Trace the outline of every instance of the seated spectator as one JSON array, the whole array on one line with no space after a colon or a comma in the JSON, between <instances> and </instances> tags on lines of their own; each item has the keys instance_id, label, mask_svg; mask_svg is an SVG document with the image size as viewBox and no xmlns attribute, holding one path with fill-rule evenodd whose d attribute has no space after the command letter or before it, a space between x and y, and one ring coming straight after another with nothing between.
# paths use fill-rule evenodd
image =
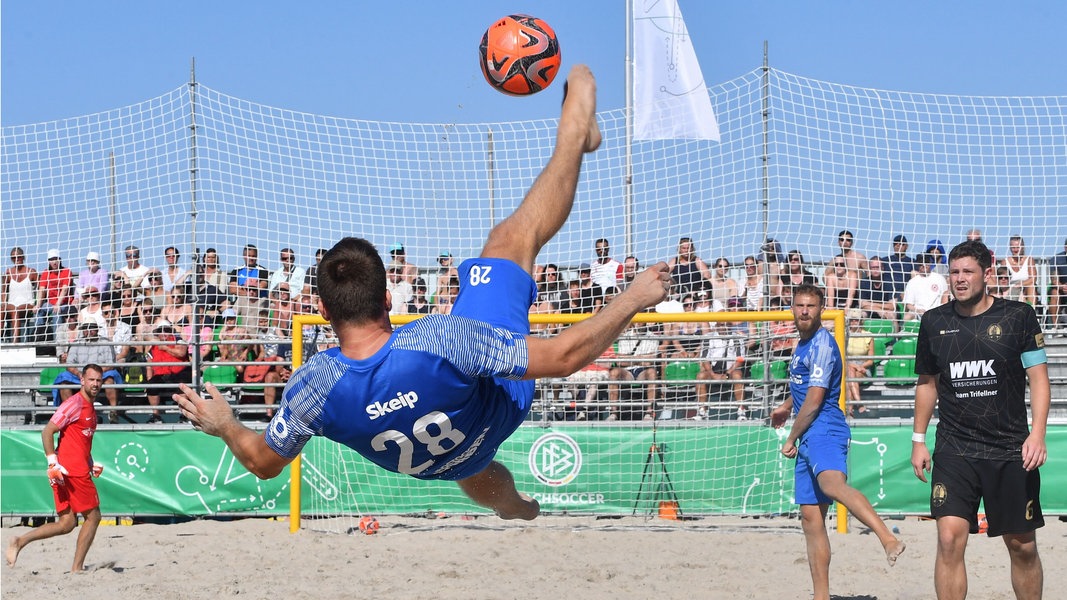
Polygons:
<instances>
[{"instance_id":1,"label":"seated spectator","mask_svg":"<svg viewBox=\"0 0 1067 600\"><path fill-rule=\"evenodd\" d=\"M869 273L860 281L859 298L859 307L864 313L880 319L892 320L895 332L898 328L897 303L898 298L890 274L884 271L882 260L877 257L872 257L869 262Z\"/></svg>"},{"instance_id":2,"label":"seated spectator","mask_svg":"<svg viewBox=\"0 0 1067 600\"><path fill-rule=\"evenodd\" d=\"M140 249L136 246L130 245L125 248L125 253L126 265L120 271L121 276L132 288L136 289L140 288L144 284L146 275L152 270L150 268L140 263ZM160 288L162 286L160 281Z\"/></svg>"},{"instance_id":3,"label":"seated spectator","mask_svg":"<svg viewBox=\"0 0 1067 600\"><path fill-rule=\"evenodd\" d=\"M622 264L610 256L610 246L608 240L604 238L600 238L595 241L595 259L591 266L591 273L590 274L592 282L603 290L610 287L617 288L622 276Z\"/></svg>"},{"instance_id":4,"label":"seated spectator","mask_svg":"<svg viewBox=\"0 0 1067 600\"><path fill-rule=\"evenodd\" d=\"M108 271L101 267L100 255L96 252L89 252L86 257L87 268L80 271L75 284L75 294L80 296L84 290L90 287L97 289L102 293L106 293L109 289L110 281Z\"/></svg>"},{"instance_id":5,"label":"seated spectator","mask_svg":"<svg viewBox=\"0 0 1067 600\"><path fill-rule=\"evenodd\" d=\"M192 375L189 361L189 346L179 335L178 331L172 325L164 324L153 329L150 341L158 343L150 346L149 355L147 400L152 407L160 406L162 398L169 398L178 391L177 384L182 383L190 384ZM161 411L157 407L146 423L158 423L162 421ZM165 384L169 387L151 387Z\"/></svg>"},{"instance_id":6,"label":"seated spectator","mask_svg":"<svg viewBox=\"0 0 1067 600\"><path fill-rule=\"evenodd\" d=\"M845 266L848 273L857 281L868 269L868 261L866 256L855 249L855 241L852 232L846 230L839 232L837 241L840 251L839 256L845 260ZM829 274L832 269L828 266L824 275Z\"/></svg>"},{"instance_id":7,"label":"seated spectator","mask_svg":"<svg viewBox=\"0 0 1067 600\"><path fill-rule=\"evenodd\" d=\"M635 256L627 256L623 262L622 276L617 287L620 291L625 290L632 283L640 269L640 262Z\"/></svg>"},{"instance_id":8,"label":"seated spectator","mask_svg":"<svg viewBox=\"0 0 1067 600\"><path fill-rule=\"evenodd\" d=\"M589 313L593 312L597 303L603 303L603 288L593 281L591 266L587 263L582 263L579 268L578 275L578 279L580 290L580 296L583 313Z\"/></svg>"},{"instance_id":9,"label":"seated spectator","mask_svg":"<svg viewBox=\"0 0 1067 600\"><path fill-rule=\"evenodd\" d=\"M947 253L945 247L939 239L930 239L927 243L924 253L930 255L933 261L929 272L937 273L945 277L948 275L948 270ZM915 262L913 260L913 268Z\"/></svg>"},{"instance_id":10,"label":"seated spectator","mask_svg":"<svg viewBox=\"0 0 1067 600\"><path fill-rule=\"evenodd\" d=\"M848 268L848 264L845 258L841 256L837 256L832 259L830 267L825 275L826 299L826 309L846 309L855 307L857 299L858 285L857 271L853 271Z\"/></svg>"},{"instance_id":11,"label":"seated spectator","mask_svg":"<svg viewBox=\"0 0 1067 600\"><path fill-rule=\"evenodd\" d=\"M269 306L269 301L261 296L261 287L258 279L251 277L245 277L243 285L237 288L240 293L232 305L238 316L241 324L250 329L256 325L260 311L267 310Z\"/></svg>"},{"instance_id":12,"label":"seated spectator","mask_svg":"<svg viewBox=\"0 0 1067 600\"><path fill-rule=\"evenodd\" d=\"M291 297L295 298L302 295L306 276L306 272L302 267L296 266L296 259L295 252L290 248L283 248L280 252L280 259L281 267L272 273L268 285L268 289L272 291L278 288L281 283L286 283Z\"/></svg>"},{"instance_id":13,"label":"seated spectator","mask_svg":"<svg viewBox=\"0 0 1067 600\"><path fill-rule=\"evenodd\" d=\"M145 275L141 288L134 287L135 290L140 289L142 294L143 298L152 300L154 306L161 310L167 304L167 293L164 289L162 283L162 275L157 271L151 271Z\"/></svg>"},{"instance_id":14,"label":"seated spectator","mask_svg":"<svg viewBox=\"0 0 1067 600\"><path fill-rule=\"evenodd\" d=\"M297 309L291 297L289 284L286 282L280 282L277 286L272 289L270 306L272 327L279 327L282 322L289 324L287 327L291 327L292 318Z\"/></svg>"},{"instance_id":15,"label":"seated spectator","mask_svg":"<svg viewBox=\"0 0 1067 600\"><path fill-rule=\"evenodd\" d=\"M241 288L247 287L250 279L259 288L261 297L266 297L268 282L270 278L270 272L258 264L258 248L252 244L246 244L242 251L242 257L243 265L230 271L227 284L229 295L235 297L239 297Z\"/></svg>"},{"instance_id":16,"label":"seated spectator","mask_svg":"<svg viewBox=\"0 0 1067 600\"><path fill-rule=\"evenodd\" d=\"M10 258L13 265L5 270L0 288L0 305L3 317L3 339L14 342L31 341L31 318L34 313L36 305L38 274L36 270L26 265L25 254L22 248L14 247L11 251Z\"/></svg>"},{"instance_id":17,"label":"seated spectator","mask_svg":"<svg viewBox=\"0 0 1067 600\"><path fill-rule=\"evenodd\" d=\"M60 323L63 319L62 308L76 301L72 295L73 291L73 278L70 270L64 267L58 249L48 249L47 254L48 267L38 275L38 290L34 324L34 343L47 343L56 341L59 336Z\"/></svg>"},{"instance_id":18,"label":"seated spectator","mask_svg":"<svg viewBox=\"0 0 1067 600\"><path fill-rule=\"evenodd\" d=\"M907 238L903 235L896 235L892 241L893 248L891 253L881 260L883 271L889 275L894 295L898 298L902 297L903 292L907 282L911 277L914 270L914 261L907 253L909 246ZM872 257L871 262L877 257Z\"/></svg>"},{"instance_id":19,"label":"seated spectator","mask_svg":"<svg viewBox=\"0 0 1067 600\"><path fill-rule=\"evenodd\" d=\"M988 287L988 293L994 297L1008 298L1011 291L1011 279L1008 268L1002 265L995 268L995 272L993 285Z\"/></svg>"},{"instance_id":20,"label":"seated spectator","mask_svg":"<svg viewBox=\"0 0 1067 600\"><path fill-rule=\"evenodd\" d=\"M659 355L660 343L649 324L632 323L617 342L616 365L609 372L610 379L616 381L652 381L658 379L658 372L656 365ZM641 411L645 420L654 420L657 397L657 385L653 383L645 384L645 406ZM608 420L616 420L620 413L620 403L622 399L621 384L615 383L608 386L609 406Z\"/></svg>"},{"instance_id":21,"label":"seated spectator","mask_svg":"<svg viewBox=\"0 0 1067 600\"><path fill-rule=\"evenodd\" d=\"M759 265L754 256L749 255L744 258L743 263L745 274L744 278L740 287L740 295L744 301L744 309L748 311L759 311L764 310L765 289L766 285L764 278L759 269Z\"/></svg>"},{"instance_id":22,"label":"seated spectator","mask_svg":"<svg viewBox=\"0 0 1067 600\"><path fill-rule=\"evenodd\" d=\"M414 282L412 297L407 306L407 314L429 314L432 308L426 296L427 292L426 282L421 277L417 277Z\"/></svg>"},{"instance_id":23,"label":"seated spectator","mask_svg":"<svg viewBox=\"0 0 1067 600\"><path fill-rule=\"evenodd\" d=\"M609 379L611 366L616 356L614 348L609 346L595 361L587 365L578 371L565 378L566 382L574 386L571 396L575 401L577 409L575 420L597 419L601 411L600 400L601 384ZM612 413L609 405L609 418ZM611 285L612 290L617 289Z\"/></svg>"},{"instance_id":24,"label":"seated spectator","mask_svg":"<svg viewBox=\"0 0 1067 600\"><path fill-rule=\"evenodd\" d=\"M225 309L221 315L223 323L216 335L219 343L217 357L218 362L235 363L244 362L248 356L249 346L248 341L249 337L244 327L238 324L238 318L236 312L232 309ZM234 365L239 377L244 373L244 365Z\"/></svg>"},{"instance_id":25,"label":"seated spectator","mask_svg":"<svg viewBox=\"0 0 1067 600\"><path fill-rule=\"evenodd\" d=\"M1063 252L1056 254L1051 261L1049 272L1050 279L1049 300L1049 324L1051 328L1056 329L1066 324L1062 313L1067 307L1067 240L1064 240Z\"/></svg>"},{"instance_id":26,"label":"seated spectator","mask_svg":"<svg viewBox=\"0 0 1067 600\"><path fill-rule=\"evenodd\" d=\"M1037 305L1036 287L1037 271L1032 257L1026 255L1025 242L1021 236L1010 236L1009 241L1009 255L1001 261L1002 265L1007 268L1010 286L1005 297L1014 300L1028 303L1033 306Z\"/></svg>"},{"instance_id":27,"label":"seated spectator","mask_svg":"<svg viewBox=\"0 0 1067 600\"><path fill-rule=\"evenodd\" d=\"M714 268L711 280L709 280L712 300L717 300L724 304L728 299L740 296L739 287L736 281L729 276L730 261L723 257L714 260Z\"/></svg>"},{"instance_id":28,"label":"seated spectator","mask_svg":"<svg viewBox=\"0 0 1067 600\"><path fill-rule=\"evenodd\" d=\"M154 327L159 319L159 314L161 309L155 306L154 301L150 298L144 298L137 306L137 324L134 329L135 335L139 340L147 340L151 335Z\"/></svg>"},{"instance_id":29,"label":"seated spectator","mask_svg":"<svg viewBox=\"0 0 1067 600\"><path fill-rule=\"evenodd\" d=\"M575 279L568 282L567 293L563 298L558 312L564 314L580 314L585 312L585 304L582 295L581 284L579 280Z\"/></svg>"},{"instance_id":30,"label":"seated spectator","mask_svg":"<svg viewBox=\"0 0 1067 600\"><path fill-rule=\"evenodd\" d=\"M866 332L863 328L863 311L859 309L849 309L847 313L846 358L848 367L847 388L848 416L853 416L854 412L861 414L867 412L867 408L862 404L860 379L870 377L871 369L874 365L874 337Z\"/></svg>"},{"instance_id":31,"label":"seated spectator","mask_svg":"<svg viewBox=\"0 0 1067 600\"><path fill-rule=\"evenodd\" d=\"M179 328L187 324L192 313L192 306L187 302L184 287L180 286L174 288L165 295L165 302L160 312L156 325L166 322Z\"/></svg>"},{"instance_id":32,"label":"seated spectator","mask_svg":"<svg viewBox=\"0 0 1067 600\"><path fill-rule=\"evenodd\" d=\"M786 270L788 260L781 243L773 238L767 238L761 246L757 260L758 270L761 277L765 277L770 281L769 297L781 296L781 287L782 276Z\"/></svg>"},{"instance_id":33,"label":"seated spectator","mask_svg":"<svg viewBox=\"0 0 1067 600\"><path fill-rule=\"evenodd\" d=\"M79 316L79 309L74 305L67 304L60 311L60 319L61 323L55 334L56 350L61 362L67 362L67 354L72 344L77 342L80 337L80 333L78 328L80 324Z\"/></svg>"},{"instance_id":34,"label":"seated spectator","mask_svg":"<svg viewBox=\"0 0 1067 600\"><path fill-rule=\"evenodd\" d=\"M739 382L744 376L745 353L743 340L737 338L729 323L724 321L718 321L713 323L702 351L702 360L700 366L699 379L706 381L735 381L731 386L733 399L737 404L738 420L747 420L747 414L744 402L744 385ZM697 418L702 419L707 417L707 407L712 401L711 387L716 385L701 384L698 388L698 395L703 405L698 410Z\"/></svg>"},{"instance_id":35,"label":"seated spectator","mask_svg":"<svg viewBox=\"0 0 1067 600\"><path fill-rule=\"evenodd\" d=\"M161 272L161 281L164 291L168 293L177 286L180 287L184 286L188 273L180 264L180 253L175 246L170 246L165 249L165 265Z\"/></svg>"},{"instance_id":36,"label":"seated spectator","mask_svg":"<svg viewBox=\"0 0 1067 600\"><path fill-rule=\"evenodd\" d=\"M712 275L705 262L696 255L694 243L690 237L680 237L678 244L677 255L668 261L672 282L674 286L671 292L671 296L679 296L686 293L692 293L703 287L704 283L712 279Z\"/></svg>"},{"instance_id":37,"label":"seated spectator","mask_svg":"<svg viewBox=\"0 0 1067 600\"><path fill-rule=\"evenodd\" d=\"M122 393L121 389L107 386L124 384L124 378L119 369L120 365L126 362L133 353L133 329L119 318L119 308L105 303L102 309L111 336L109 341L113 343L112 349L114 354L114 363L96 363L104 366L104 392L109 405L113 407L118 406ZM118 422L120 418L124 418L124 413L112 409L108 414L108 421L113 424ZM126 421L132 421L127 417Z\"/></svg>"},{"instance_id":38,"label":"seated spectator","mask_svg":"<svg viewBox=\"0 0 1067 600\"><path fill-rule=\"evenodd\" d=\"M783 308L791 305L792 291L794 288L802 284L817 284L815 276L806 268L803 256L799 250L792 250L788 253L787 262L780 277L782 287L781 296L788 296L790 302L782 304Z\"/></svg>"},{"instance_id":39,"label":"seated spectator","mask_svg":"<svg viewBox=\"0 0 1067 600\"><path fill-rule=\"evenodd\" d=\"M109 337L106 321L103 315L102 309L101 294L96 288L90 287L83 290L81 306L79 313L79 322L83 323L91 321L97 324L102 336ZM98 361L89 361L104 365L109 363Z\"/></svg>"},{"instance_id":40,"label":"seated spectator","mask_svg":"<svg viewBox=\"0 0 1067 600\"><path fill-rule=\"evenodd\" d=\"M903 301L905 305L904 321L917 320L927 311L947 302L949 298L949 289L948 284L944 277L939 274L930 271L934 258L925 253L918 256L916 260L916 273L906 286Z\"/></svg>"},{"instance_id":41,"label":"seated spectator","mask_svg":"<svg viewBox=\"0 0 1067 600\"><path fill-rule=\"evenodd\" d=\"M458 294L459 288L459 283L458 278L450 278L446 287L443 291L440 288L435 295L434 301L434 305L431 311L432 314L450 314L455 299Z\"/></svg>"},{"instance_id":42,"label":"seated spectator","mask_svg":"<svg viewBox=\"0 0 1067 600\"><path fill-rule=\"evenodd\" d=\"M768 332L770 339L770 352L772 357L776 359L790 359L798 340L794 319L770 322L768 326ZM785 306L778 306L778 302L772 298L771 310L780 310L785 308ZM792 293L790 289L790 298Z\"/></svg>"},{"instance_id":43,"label":"seated spectator","mask_svg":"<svg viewBox=\"0 0 1067 600\"><path fill-rule=\"evenodd\" d=\"M321 261L327 250L320 247L315 253L315 264L309 267L306 271L305 277L304 296L318 296L318 287L317 283L318 271ZM436 289L440 290L442 288L438 287Z\"/></svg>"},{"instance_id":44,"label":"seated spectator","mask_svg":"<svg viewBox=\"0 0 1067 600\"><path fill-rule=\"evenodd\" d=\"M408 262L406 258L406 251L403 245L399 243L395 243L389 248L390 261L386 268L392 269L395 268L399 270L400 275L400 279L410 285L418 275L418 267ZM394 298L394 306L397 304ZM403 300L405 305L407 300Z\"/></svg>"},{"instance_id":45,"label":"seated spectator","mask_svg":"<svg viewBox=\"0 0 1067 600\"><path fill-rule=\"evenodd\" d=\"M411 282L405 278L405 267L398 264L393 264L387 270L387 289L391 295L392 304L389 314L394 315L406 314L407 305L410 301L414 291Z\"/></svg>"},{"instance_id":46,"label":"seated spectator","mask_svg":"<svg viewBox=\"0 0 1067 600\"><path fill-rule=\"evenodd\" d=\"M707 323L683 321L665 323L664 328L666 346L662 349L665 356L673 360L689 360L698 358L703 344L703 337L706 332ZM701 300L707 301L709 295L706 290L701 290L695 294L686 294L682 298L683 311L687 313L695 312L697 297L702 296Z\"/></svg>"},{"instance_id":47,"label":"seated spectator","mask_svg":"<svg viewBox=\"0 0 1067 600\"><path fill-rule=\"evenodd\" d=\"M557 310L562 304L566 289L566 285L560 280L558 266L550 263L543 266L538 265L535 269L535 281L538 287L538 302L548 302L552 304L552 311Z\"/></svg>"}]
</instances>

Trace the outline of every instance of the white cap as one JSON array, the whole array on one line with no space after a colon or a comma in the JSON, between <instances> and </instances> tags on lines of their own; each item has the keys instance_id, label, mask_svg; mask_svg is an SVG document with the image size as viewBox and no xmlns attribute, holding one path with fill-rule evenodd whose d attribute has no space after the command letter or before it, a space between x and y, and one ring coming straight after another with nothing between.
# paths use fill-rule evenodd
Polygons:
<instances>
[{"instance_id":1,"label":"white cap","mask_svg":"<svg viewBox=\"0 0 1067 600\"><path fill-rule=\"evenodd\" d=\"M51 260L52 259L56 259L60 258L60 254L58 249L49 249L47 252L47 259Z\"/></svg>"},{"instance_id":2,"label":"white cap","mask_svg":"<svg viewBox=\"0 0 1067 600\"><path fill-rule=\"evenodd\" d=\"M235 318L238 316L233 308L229 308L223 311L221 315L223 319L230 318Z\"/></svg>"},{"instance_id":3,"label":"white cap","mask_svg":"<svg viewBox=\"0 0 1067 600\"><path fill-rule=\"evenodd\" d=\"M89 252L86 257L86 261L93 261L100 262L100 255L96 252Z\"/></svg>"}]
</instances>

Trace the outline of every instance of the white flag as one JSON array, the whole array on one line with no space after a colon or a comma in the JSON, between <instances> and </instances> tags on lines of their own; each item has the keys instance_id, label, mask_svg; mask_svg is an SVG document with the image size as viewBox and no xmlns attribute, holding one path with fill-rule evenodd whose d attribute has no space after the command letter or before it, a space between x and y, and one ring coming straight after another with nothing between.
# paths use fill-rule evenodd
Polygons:
<instances>
[{"instance_id":1,"label":"white flag","mask_svg":"<svg viewBox=\"0 0 1067 600\"><path fill-rule=\"evenodd\" d=\"M681 139L703 139L719 141L719 130L705 82L688 32L676 0L633 0L634 68L634 140Z\"/></svg>"}]
</instances>

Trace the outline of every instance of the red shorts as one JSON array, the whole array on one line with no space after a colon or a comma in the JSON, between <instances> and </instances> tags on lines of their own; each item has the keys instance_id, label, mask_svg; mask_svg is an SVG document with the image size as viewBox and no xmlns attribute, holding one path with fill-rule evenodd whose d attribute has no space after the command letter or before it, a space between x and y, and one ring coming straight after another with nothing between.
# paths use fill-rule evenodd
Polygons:
<instances>
[{"instance_id":1,"label":"red shorts","mask_svg":"<svg viewBox=\"0 0 1067 600\"><path fill-rule=\"evenodd\" d=\"M55 504L57 513L61 513L69 509L75 514L83 513L98 507L99 503L98 493L90 475L86 475L81 477L65 476L65 484L52 486Z\"/></svg>"}]
</instances>

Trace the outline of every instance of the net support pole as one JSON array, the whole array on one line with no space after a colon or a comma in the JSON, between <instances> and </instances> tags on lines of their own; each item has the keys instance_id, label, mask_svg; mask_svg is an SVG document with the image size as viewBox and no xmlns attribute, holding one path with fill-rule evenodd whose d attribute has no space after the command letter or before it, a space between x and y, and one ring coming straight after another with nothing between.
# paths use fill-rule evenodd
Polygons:
<instances>
[{"instance_id":1,"label":"net support pole","mask_svg":"<svg viewBox=\"0 0 1067 600\"><path fill-rule=\"evenodd\" d=\"M632 228L633 198L633 177L632 154L633 130L633 63L632 59L633 29L633 0L625 0L626 8L625 12L626 16L625 69L625 141L624 202L624 248L626 257L634 255Z\"/></svg>"},{"instance_id":2,"label":"net support pole","mask_svg":"<svg viewBox=\"0 0 1067 600\"><path fill-rule=\"evenodd\" d=\"M848 374L846 350L846 312L842 310L831 310L824 313L832 318L834 326L834 337L839 349L842 359L842 377L838 402L843 414L848 414L846 409ZM838 533L848 533L848 511L842 503L836 502L836 509L837 522L836 529Z\"/></svg>"},{"instance_id":3,"label":"net support pole","mask_svg":"<svg viewBox=\"0 0 1067 600\"><path fill-rule=\"evenodd\" d=\"M301 517L301 455L299 452L290 464L290 495L289 528L290 534L300 531ZM291 333L293 341L292 350L293 354L292 365L293 372L303 364L303 353L304 347L303 332L304 324L309 318L305 315L294 315ZM315 318L314 322L322 322L321 318Z\"/></svg>"},{"instance_id":4,"label":"net support pole","mask_svg":"<svg viewBox=\"0 0 1067 600\"><path fill-rule=\"evenodd\" d=\"M190 248L196 248L196 229L198 213L197 198L198 166L196 113L197 101L197 83L195 77L195 56L191 60L189 88L190 94L189 128L190 160L189 166L190 182L190 219L191 223ZM201 342L199 333L200 329L198 315L199 309L203 307L203 301L199 296L198 286L196 280L196 265L194 264L193 275L192 300L193 308L190 317L192 343L193 351L190 356L192 376L192 385L194 389L199 389L201 381L201 373L200 350Z\"/></svg>"},{"instance_id":5,"label":"net support pole","mask_svg":"<svg viewBox=\"0 0 1067 600\"><path fill-rule=\"evenodd\" d=\"M115 272L119 270L118 263L118 255L116 222L117 202L116 169L114 152L109 152L109 210L110 228L111 264L111 272Z\"/></svg>"}]
</instances>

